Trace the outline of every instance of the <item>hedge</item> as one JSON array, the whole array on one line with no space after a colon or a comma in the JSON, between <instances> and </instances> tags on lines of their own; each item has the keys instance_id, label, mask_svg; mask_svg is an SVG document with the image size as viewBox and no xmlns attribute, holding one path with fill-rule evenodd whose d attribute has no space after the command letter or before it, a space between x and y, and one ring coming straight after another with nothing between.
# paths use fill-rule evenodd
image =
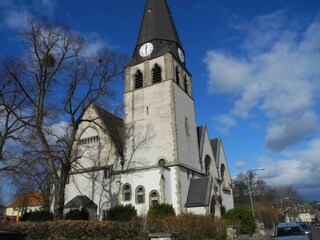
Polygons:
<instances>
[{"instance_id":1,"label":"hedge","mask_svg":"<svg viewBox=\"0 0 320 240\"><path fill-rule=\"evenodd\" d=\"M23 232L28 235L28 239L37 240L43 240L47 239L54 240L74 240L78 239L89 240L145 240L149 239L148 235L152 232L177 232L180 236L180 240L187 240L191 239L196 240L221 240L226 239L226 233L223 221L212 216L202 216L190 214L184 214L177 216L171 216L160 218L146 218L138 217L133 220L128 222L110 221L70 221L68 220L37 223L33 222L19 222L0 226L0 228L4 228Z\"/></svg>"}]
</instances>

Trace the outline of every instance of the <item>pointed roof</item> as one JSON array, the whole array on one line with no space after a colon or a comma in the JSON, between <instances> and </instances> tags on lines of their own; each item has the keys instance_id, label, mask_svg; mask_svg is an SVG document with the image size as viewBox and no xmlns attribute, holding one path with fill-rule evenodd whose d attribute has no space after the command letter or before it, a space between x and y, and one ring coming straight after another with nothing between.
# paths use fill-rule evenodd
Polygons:
<instances>
[{"instance_id":1,"label":"pointed roof","mask_svg":"<svg viewBox=\"0 0 320 240\"><path fill-rule=\"evenodd\" d=\"M157 39L174 42L177 42L180 47L182 47L173 19L166 0L148 0L145 7L143 19L141 24L140 31L137 43L137 46L152 40Z\"/></svg>"},{"instance_id":2,"label":"pointed roof","mask_svg":"<svg viewBox=\"0 0 320 240\"><path fill-rule=\"evenodd\" d=\"M77 208L81 207L92 208L97 208L97 205L90 199L85 195L79 195L75 197L63 206L66 208Z\"/></svg>"},{"instance_id":3,"label":"pointed roof","mask_svg":"<svg viewBox=\"0 0 320 240\"><path fill-rule=\"evenodd\" d=\"M199 178L198 179L192 178L190 182L188 196L187 195L187 200L185 206L186 207L188 208L193 207L208 206L210 201L211 192L212 184L213 180L211 176L207 177Z\"/></svg>"},{"instance_id":4,"label":"pointed roof","mask_svg":"<svg viewBox=\"0 0 320 240\"><path fill-rule=\"evenodd\" d=\"M123 137L124 126L123 119L122 119L114 114L113 114L102 108L100 106L94 105L95 110L96 109L99 116L103 122L117 150L121 157L122 155L123 157L123 151L124 145L123 147L124 135Z\"/></svg>"},{"instance_id":5,"label":"pointed roof","mask_svg":"<svg viewBox=\"0 0 320 240\"><path fill-rule=\"evenodd\" d=\"M14 199L8 207L10 208L23 207L25 206L30 207L43 206L44 204L44 194L39 192L31 192L21 195Z\"/></svg>"},{"instance_id":6,"label":"pointed roof","mask_svg":"<svg viewBox=\"0 0 320 240\"><path fill-rule=\"evenodd\" d=\"M181 62L178 55L178 49L184 53L181 42L174 23L167 1L168 0L147 0L140 28L140 30L135 49L133 55L133 57L128 66L132 66L140 63L146 60L148 60L162 56L167 53L171 53L180 61L183 66L185 66L185 61ZM142 45L148 42L153 44L153 49L150 55L146 56L140 56L139 51Z\"/></svg>"}]
</instances>

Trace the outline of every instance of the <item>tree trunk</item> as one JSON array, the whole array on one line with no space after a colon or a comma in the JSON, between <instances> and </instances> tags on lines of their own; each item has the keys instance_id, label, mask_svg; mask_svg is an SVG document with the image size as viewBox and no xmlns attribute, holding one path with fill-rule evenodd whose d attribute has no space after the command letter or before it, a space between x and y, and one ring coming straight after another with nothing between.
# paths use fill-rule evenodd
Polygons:
<instances>
[{"instance_id":1,"label":"tree trunk","mask_svg":"<svg viewBox=\"0 0 320 240\"><path fill-rule=\"evenodd\" d=\"M54 219L57 220L62 220L64 216L63 215L64 206L65 198L65 187L68 179L68 175L70 170L70 167L68 166L63 166L61 167L60 178L55 182L54 187L54 198L55 196L54 205Z\"/></svg>"}]
</instances>

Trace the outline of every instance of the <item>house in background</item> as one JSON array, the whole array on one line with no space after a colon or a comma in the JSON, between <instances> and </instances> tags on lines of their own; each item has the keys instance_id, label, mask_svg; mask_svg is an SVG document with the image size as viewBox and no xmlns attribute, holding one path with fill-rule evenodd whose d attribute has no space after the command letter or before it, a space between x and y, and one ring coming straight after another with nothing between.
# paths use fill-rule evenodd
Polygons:
<instances>
[{"instance_id":1,"label":"house in background","mask_svg":"<svg viewBox=\"0 0 320 240\"><path fill-rule=\"evenodd\" d=\"M13 200L11 204L6 208L6 212L5 213L6 217L10 219L15 221L17 218L22 216L25 212L41 210L43 208L44 204L44 198L42 193L38 192L33 192L25 194L24 194L20 196Z\"/></svg>"},{"instance_id":2,"label":"house in background","mask_svg":"<svg viewBox=\"0 0 320 240\"><path fill-rule=\"evenodd\" d=\"M310 223L316 222L316 213L314 209L311 205L306 204L304 205L297 205L297 209L298 217L299 221L303 222Z\"/></svg>"},{"instance_id":3,"label":"house in background","mask_svg":"<svg viewBox=\"0 0 320 240\"><path fill-rule=\"evenodd\" d=\"M74 158L78 160L73 163L65 193L65 207L75 199L84 196L92 201L97 206L96 211L97 219L104 219L106 211L118 204L131 204L136 208L139 215L146 215L151 205L162 203L172 204L177 214L189 212L200 214L209 214L220 216L222 207L228 210L234 207L231 180L226 157L221 139L211 139L206 126L197 127L195 113L192 83L192 77L187 68L185 53L166 0L147 0L137 41L131 61L125 69L124 114L123 119L105 110L103 106L97 106L91 105L81 117L76 135L76 141L73 146Z\"/></svg>"}]
</instances>

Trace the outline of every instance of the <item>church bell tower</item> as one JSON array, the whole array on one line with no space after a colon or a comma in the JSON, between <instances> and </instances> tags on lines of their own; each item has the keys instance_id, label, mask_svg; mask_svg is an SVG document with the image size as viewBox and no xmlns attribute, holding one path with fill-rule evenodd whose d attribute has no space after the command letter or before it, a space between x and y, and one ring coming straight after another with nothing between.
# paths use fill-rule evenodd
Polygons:
<instances>
[{"instance_id":1,"label":"church bell tower","mask_svg":"<svg viewBox=\"0 0 320 240\"><path fill-rule=\"evenodd\" d=\"M177 174L172 178L177 180L176 186L180 184L179 172L190 170L200 171L199 153L197 139L196 123L192 90L192 80L191 75L186 68L185 52L182 45L166 0L147 0L138 38L132 58L126 69L124 102L125 106L125 115L124 120L127 130L125 156L125 167L133 171L163 167L172 168L172 173ZM175 192L180 192L178 188Z\"/></svg>"}]
</instances>

